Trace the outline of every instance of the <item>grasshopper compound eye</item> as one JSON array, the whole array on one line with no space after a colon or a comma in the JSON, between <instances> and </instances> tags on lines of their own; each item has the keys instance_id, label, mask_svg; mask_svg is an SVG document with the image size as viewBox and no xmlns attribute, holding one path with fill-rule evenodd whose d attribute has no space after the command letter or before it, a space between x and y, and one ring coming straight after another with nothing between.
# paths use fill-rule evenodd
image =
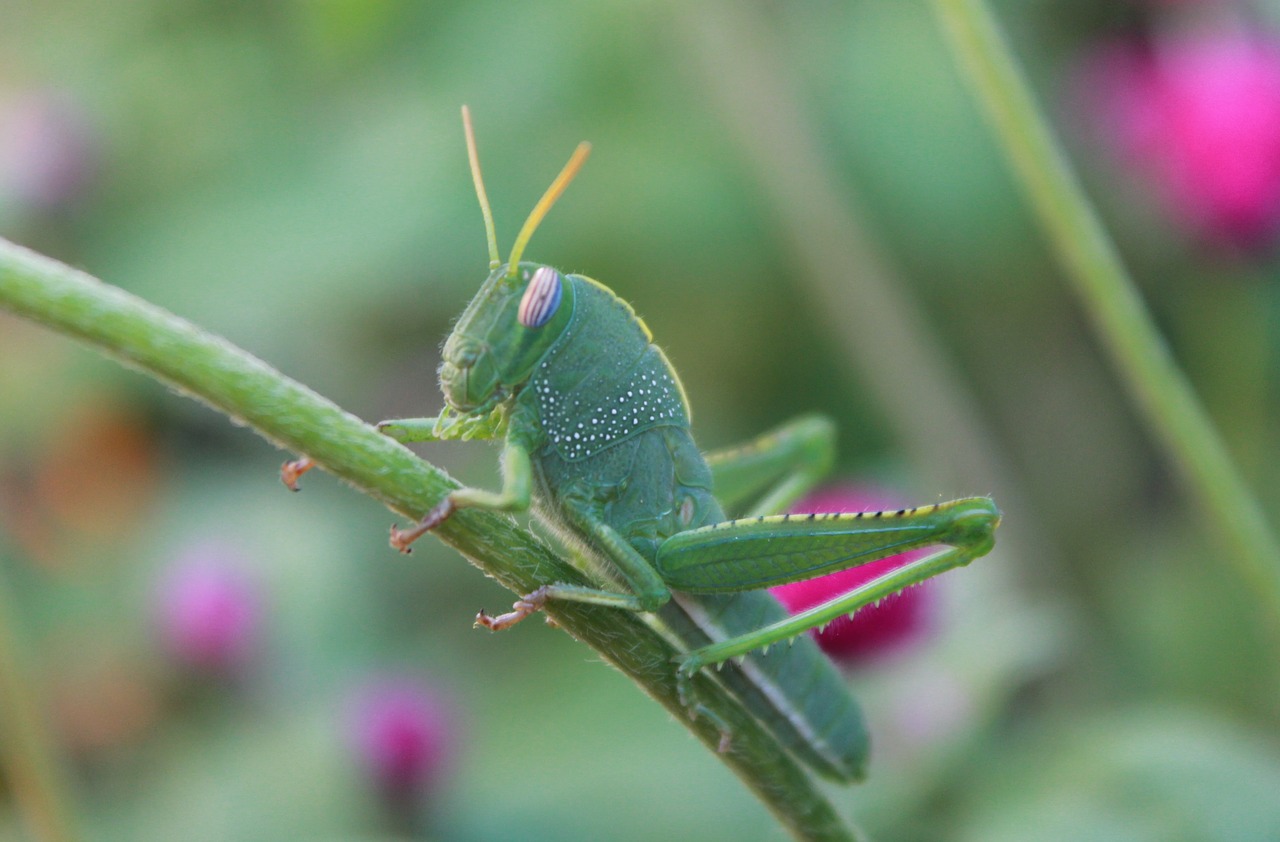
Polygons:
<instances>
[{"instance_id":1,"label":"grasshopper compound eye","mask_svg":"<svg viewBox=\"0 0 1280 842\"><path fill-rule=\"evenodd\" d=\"M541 266L534 273L522 298L518 313L518 322L528 328L540 328L552 318L562 299L562 279L559 273L549 266Z\"/></svg>"}]
</instances>

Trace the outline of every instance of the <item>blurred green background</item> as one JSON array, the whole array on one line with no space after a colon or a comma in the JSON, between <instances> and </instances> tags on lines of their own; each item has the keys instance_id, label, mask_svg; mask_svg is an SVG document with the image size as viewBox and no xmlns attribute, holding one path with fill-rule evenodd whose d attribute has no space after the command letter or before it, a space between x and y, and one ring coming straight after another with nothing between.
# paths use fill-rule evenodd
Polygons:
<instances>
[{"instance_id":1,"label":"blurred green background","mask_svg":"<svg viewBox=\"0 0 1280 842\"><path fill-rule=\"evenodd\" d=\"M484 232L467 168L458 106L471 105L502 250L579 139L594 142L592 160L535 237L526 257L599 278L636 306L683 377L703 447L731 445L803 411L831 414L840 430L839 479L889 488L917 502L991 491L1007 515L998 552L937 582L942 607L930 636L848 676L865 705L876 745L869 782L832 795L877 840L1272 840L1280 838L1280 654L1265 645L1250 598L1140 424L1011 181L923 3L334 2L0 2L0 127L38 136L0 165L0 234L91 272L223 335L367 420L437 413L437 347L486 272ZM403 558L386 547L389 512L316 473L292 496L276 478L284 455L220 416L62 338L0 313L0 554L35 691L67 758L81 826L89 840L444 839L782 839L782 833L721 764L589 650L537 623L497 636L470 629L477 608L502 609L512 597L431 539ZM1142 3L1021 1L998 4L1016 48L1166 335L1272 520L1280 524L1277 417L1277 263L1272 252L1212 249L1179 231L1138 181L1089 143L1072 82L1091 45L1150 22ZM352 752L350 701L371 679L404 676L448 700L450 750L427 794L388 806ZM246 662L231 675L191 669L163 638L160 582L191 548L215 543L247 573L258 611ZM474 443L421 449L465 483L495 485L497 449ZM25 838L9 781L0 777L0 839ZM866 332L878 324L907 326L882 338Z\"/></svg>"}]
</instances>

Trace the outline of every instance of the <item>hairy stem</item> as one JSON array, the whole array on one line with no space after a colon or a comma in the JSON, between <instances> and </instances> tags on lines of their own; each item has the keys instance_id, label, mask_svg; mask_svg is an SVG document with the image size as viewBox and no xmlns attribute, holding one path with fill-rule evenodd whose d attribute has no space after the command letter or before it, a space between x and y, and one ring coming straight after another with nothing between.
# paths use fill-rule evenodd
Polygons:
<instances>
[{"instance_id":1,"label":"hairy stem","mask_svg":"<svg viewBox=\"0 0 1280 842\"><path fill-rule=\"evenodd\" d=\"M1171 356L1125 268L1038 107L987 4L979 0L934 0L934 8L973 90L983 107L1018 177L1101 340L1154 435L1162 443L1212 525L1230 550L1223 556L1257 596L1262 622L1273 643L1280 645L1280 550L1260 507L1240 477L1210 419Z\"/></svg>"},{"instance_id":2,"label":"hairy stem","mask_svg":"<svg viewBox=\"0 0 1280 842\"><path fill-rule=\"evenodd\" d=\"M233 418L287 451L306 454L322 467L405 517L419 519L457 485L452 478L351 414L240 349L151 304L50 259L0 239L0 306L85 342ZM774 739L716 682L705 675L697 677L696 695L733 734L731 748L718 754L798 840L848 840L855 837L818 787ZM679 699L672 659L677 653L637 615L598 606L560 602L546 608L559 627L591 646L662 705L714 752L722 738L709 716L690 721ZM507 516L470 508L459 512L433 533L517 595L552 582L587 584L577 572Z\"/></svg>"}]
</instances>

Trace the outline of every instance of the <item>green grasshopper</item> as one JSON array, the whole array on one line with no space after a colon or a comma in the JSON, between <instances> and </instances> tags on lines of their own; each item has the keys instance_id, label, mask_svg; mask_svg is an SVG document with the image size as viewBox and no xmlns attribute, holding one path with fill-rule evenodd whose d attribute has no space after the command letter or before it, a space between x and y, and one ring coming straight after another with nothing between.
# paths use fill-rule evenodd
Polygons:
<instances>
[{"instance_id":1,"label":"green grasshopper","mask_svg":"<svg viewBox=\"0 0 1280 842\"><path fill-rule=\"evenodd\" d=\"M853 514L777 515L816 483L834 457L833 427L825 418L803 417L739 448L703 456L693 442L688 401L672 366L630 306L595 280L520 259L533 232L582 165L591 147L583 143L532 211L505 262L501 261L469 114L464 106L463 118L472 173L486 228L491 272L445 342L439 380L447 405L438 418L385 421L378 428L402 442L502 438L502 490L457 489L410 530L392 529L391 544L401 551L463 507L512 512L532 510L571 547L588 545L610 562L626 590L551 583L517 600L510 612L494 617L481 612L475 623L493 630L506 629L557 599L652 613L685 650L676 668L683 696L693 675L707 665L721 668L716 677L801 760L826 777L847 782L861 778L868 742L860 712L834 666L803 633L936 574L966 564L991 550L1000 516L991 499L976 497L892 512ZM829 573L915 548L934 545L946 548L792 618L763 588ZM722 505L738 506L760 497L748 518L728 520Z\"/></svg>"}]
</instances>

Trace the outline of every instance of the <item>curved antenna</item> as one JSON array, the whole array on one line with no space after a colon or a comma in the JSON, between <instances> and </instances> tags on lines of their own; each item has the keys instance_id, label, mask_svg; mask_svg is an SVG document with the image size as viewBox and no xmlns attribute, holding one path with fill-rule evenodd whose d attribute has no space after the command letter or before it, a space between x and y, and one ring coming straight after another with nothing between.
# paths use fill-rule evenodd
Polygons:
<instances>
[{"instance_id":1,"label":"curved antenna","mask_svg":"<svg viewBox=\"0 0 1280 842\"><path fill-rule=\"evenodd\" d=\"M524 249L532 235L550 208L564 191L582 166L591 150L591 144L585 141L578 145L570 159L533 209L517 237L511 253L507 278L516 276L519 261Z\"/></svg>"},{"instance_id":2,"label":"curved antenna","mask_svg":"<svg viewBox=\"0 0 1280 842\"><path fill-rule=\"evenodd\" d=\"M464 104L461 110L472 177L484 219L490 260L490 270L496 269L502 264L498 249L494 221L482 178L477 149L469 108Z\"/></svg>"}]
</instances>

